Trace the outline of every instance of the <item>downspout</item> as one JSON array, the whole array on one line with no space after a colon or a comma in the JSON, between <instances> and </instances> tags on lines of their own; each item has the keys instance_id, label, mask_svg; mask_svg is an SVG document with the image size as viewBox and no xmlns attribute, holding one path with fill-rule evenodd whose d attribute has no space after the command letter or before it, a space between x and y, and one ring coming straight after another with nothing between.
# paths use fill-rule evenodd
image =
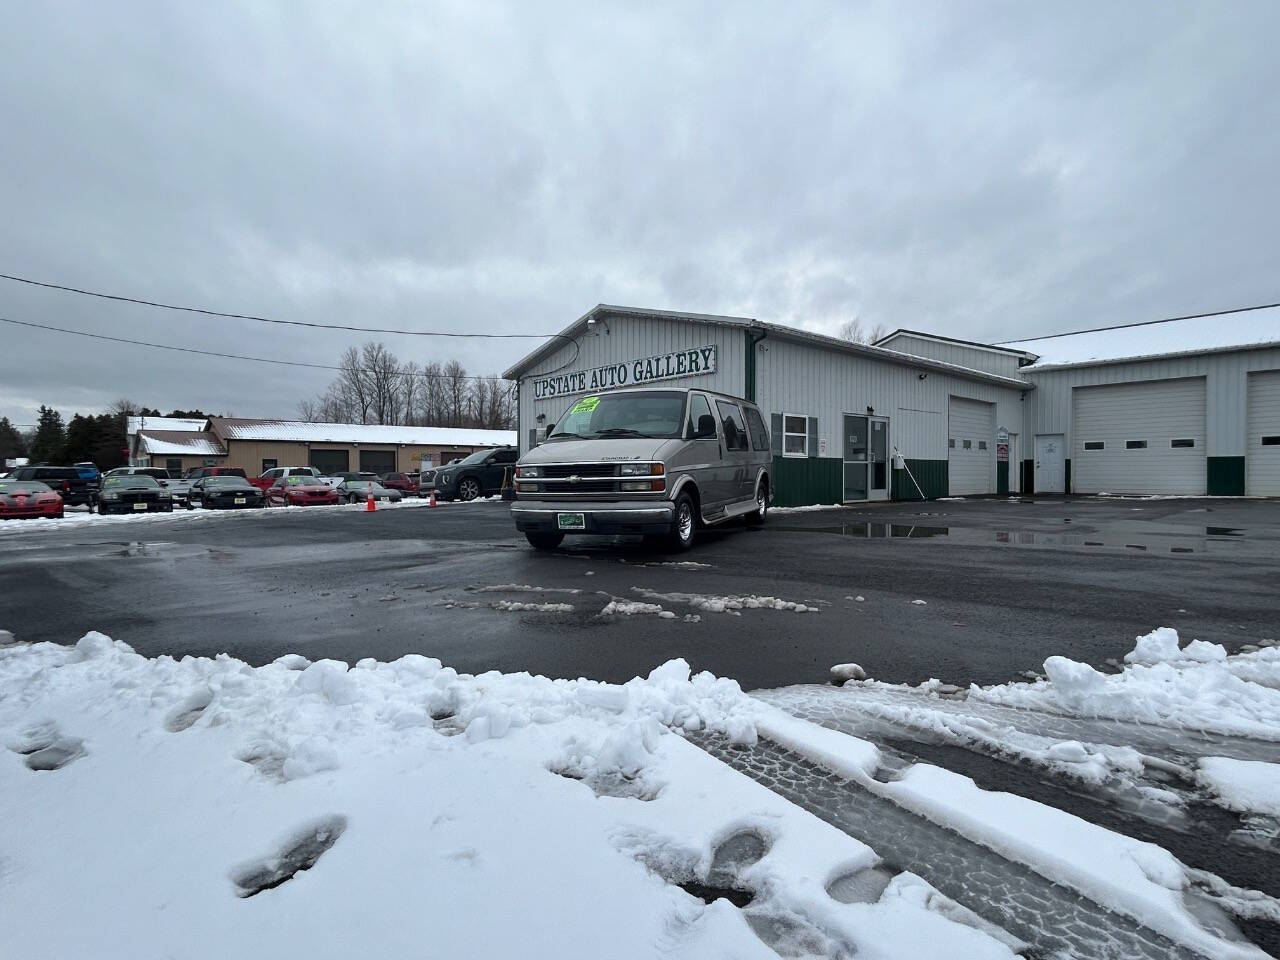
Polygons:
<instances>
[{"instance_id":1,"label":"downspout","mask_svg":"<svg viewBox=\"0 0 1280 960\"><path fill-rule=\"evenodd\" d=\"M754 329L750 328L743 330L746 338L744 398L755 403L756 399L756 377L757 371L756 346L769 336L767 331L761 328Z\"/></svg>"}]
</instances>

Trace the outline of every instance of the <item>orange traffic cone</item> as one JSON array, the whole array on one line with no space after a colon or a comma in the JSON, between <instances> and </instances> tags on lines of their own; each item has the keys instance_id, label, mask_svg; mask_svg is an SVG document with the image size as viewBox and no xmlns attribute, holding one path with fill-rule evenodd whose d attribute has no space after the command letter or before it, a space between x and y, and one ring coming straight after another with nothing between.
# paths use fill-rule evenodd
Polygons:
<instances>
[{"instance_id":1,"label":"orange traffic cone","mask_svg":"<svg viewBox=\"0 0 1280 960\"><path fill-rule=\"evenodd\" d=\"M366 512L375 512L377 508L376 507L374 498L372 493L370 490L366 505Z\"/></svg>"},{"instance_id":2,"label":"orange traffic cone","mask_svg":"<svg viewBox=\"0 0 1280 960\"><path fill-rule=\"evenodd\" d=\"M434 509L437 505L436 492L433 487L430 492L429 501L429 507Z\"/></svg>"}]
</instances>

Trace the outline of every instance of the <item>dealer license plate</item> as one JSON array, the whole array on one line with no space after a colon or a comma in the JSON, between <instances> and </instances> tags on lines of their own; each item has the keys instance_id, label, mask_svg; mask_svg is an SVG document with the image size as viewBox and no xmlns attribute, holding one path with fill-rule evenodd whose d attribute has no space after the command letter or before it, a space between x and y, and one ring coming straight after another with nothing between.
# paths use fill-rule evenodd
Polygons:
<instances>
[{"instance_id":1,"label":"dealer license plate","mask_svg":"<svg viewBox=\"0 0 1280 960\"><path fill-rule=\"evenodd\" d=\"M557 518L558 528L561 530L585 530L585 515L582 513L558 513Z\"/></svg>"},{"instance_id":2,"label":"dealer license plate","mask_svg":"<svg viewBox=\"0 0 1280 960\"><path fill-rule=\"evenodd\" d=\"M143 511L147 510L147 504L144 502L133 503L133 509Z\"/></svg>"},{"instance_id":3,"label":"dealer license plate","mask_svg":"<svg viewBox=\"0 0 1280 960\"><path fill-rule=\"evenodd\" d=\"M234 503L238 505L241 504L246 504L246 497L234 497Z\"/></svg>"}]
</instances>

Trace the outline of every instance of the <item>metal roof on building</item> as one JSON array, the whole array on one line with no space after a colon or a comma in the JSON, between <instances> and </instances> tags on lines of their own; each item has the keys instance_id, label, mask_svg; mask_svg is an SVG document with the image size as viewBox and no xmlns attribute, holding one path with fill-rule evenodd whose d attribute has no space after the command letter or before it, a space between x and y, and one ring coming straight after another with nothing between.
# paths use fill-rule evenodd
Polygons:
<instances>
[{"instance_id":1,"label":"metal roof on building","mask_svg":"<svg viewBox=\"0 0 1280 960\"><path fill-rule=\"evenodd\" d=\"M207 423L205 419L172 418L160 417L146 417L128 416L127 421L127 435L133 435L144 429L149 433L157 431L196 433L203 432Z\"/></svg>"},{"instance_id":2,"label":"metal roof on building","mask_svg":"<svg viewBox=\"0 0 1280 960\"><path fill-rule=\"evenodd\" d=\"M1084 331L1003 343L998 346L1036 354L1040 359L1024 369L1029 372L1052 367L1119 362L1167 356L1229 351L1280 345L1280 306L1186 317L1111 328Z\"/></svg>"},{"instance_id":3,"label":"metal roof on building","mask_svg":"<svg viewBox=\"0 0 1280 960\"><path fill-rule=\"evenodd\" d=\"M613 317L644 319L671 319L700 324L727 326L759 332L771 337L807 343L830 350L887 362L950 373L957 376L1024 390L1033 389L1032 385L1024 380L996 375L981 370L815 333L788 326L747 318L691 313L599 304L511 367L502 375L508 379L519 379L530 367L562 346L565 339L571 340L582 332L592 318Z\"/></svg>"},{"instance_id":4,"label":"metal roof on building","mask_svg":"<svg viewBox=\"0 0 1280 960\"><path fill-rule=\"evenodd\" d=\"M517 437L516 431L459 428L319 423L298 421L211 417L209 421L212 432L223 441L292 442L319 443L481 447L515 445Z\"/></svg>"},{"instance_id":5,"label":"metal roof on building","mask_svg":"<svg viewBox=\"0 0 1280 960\"><path fill-rule=\"evenodd\" d=\"M138 434L138 452L150 455L173 456L226 456L226 451L210 433L193 434L183 431L153 431L149 429Z\"/></svg>"}]
</instances>

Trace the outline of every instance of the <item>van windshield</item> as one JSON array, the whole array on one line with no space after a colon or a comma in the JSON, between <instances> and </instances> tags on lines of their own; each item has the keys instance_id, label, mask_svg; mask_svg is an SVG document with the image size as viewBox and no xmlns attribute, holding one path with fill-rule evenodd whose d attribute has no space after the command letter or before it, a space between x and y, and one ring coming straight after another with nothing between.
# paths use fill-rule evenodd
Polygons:
<instances>
[{"instance_id":1,"label":"van windshield","mask_svg":"<svg viewBox=\"0 0 1280 960\"><path fill-rule=\"evenodd\" d=\"M686 394L682 391L637 391L585 396L576 401L553 429L547 440L587 438L591 439L617 437L676 438L682 435Z\"/></svg>"}]
</instances>

